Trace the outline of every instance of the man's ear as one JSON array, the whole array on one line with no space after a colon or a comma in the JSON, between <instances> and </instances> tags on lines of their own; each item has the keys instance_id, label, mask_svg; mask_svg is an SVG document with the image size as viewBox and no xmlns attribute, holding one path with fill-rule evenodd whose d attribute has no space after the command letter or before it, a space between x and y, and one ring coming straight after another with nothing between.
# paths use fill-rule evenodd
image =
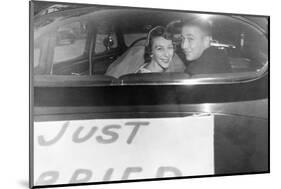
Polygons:
<instances>
[{"instance_id":1,"label":"man's ear","mask_svg":"<svg viewBox=\"0 0 281 189\"><path fill-rule=\"evenodd\" d=\"M209 47L210 47L210 45L212 38L211 36L205 36L203 40L204 45L205 49Z\"/></svg>"}]
</instances>

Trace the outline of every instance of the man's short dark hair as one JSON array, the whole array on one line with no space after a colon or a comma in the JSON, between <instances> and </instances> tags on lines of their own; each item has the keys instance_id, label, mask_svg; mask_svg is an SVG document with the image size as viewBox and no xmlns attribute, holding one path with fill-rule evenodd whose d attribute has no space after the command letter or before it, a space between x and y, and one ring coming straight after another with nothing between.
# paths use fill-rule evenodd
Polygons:
<instances>
[{"instance_id":1,"label":"man's short dark hair","mask_svg":"<svg viewBox=\"0 0 281 189\"><path fill-rule=\"evenodd\" d=\"M197 19L191 19L182 21L182 25L181 26L182 28L186 26L193 26L197 27L203 32L207 35L210 36L212 36L212 30L210 22L209 22L205 20L196 18Z\"/></svg>"}]
</instances>

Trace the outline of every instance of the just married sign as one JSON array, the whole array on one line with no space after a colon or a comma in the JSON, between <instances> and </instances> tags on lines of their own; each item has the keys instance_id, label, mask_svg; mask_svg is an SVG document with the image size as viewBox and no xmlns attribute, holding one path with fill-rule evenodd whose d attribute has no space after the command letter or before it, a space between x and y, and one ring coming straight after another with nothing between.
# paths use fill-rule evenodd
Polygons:
<instances>
[{"instance_id":1,"label":"just married sign","mask_svg":"<svg viewBox=\"0 0 281 189\"><path fill-rule=\"evenodd\" d=\"M208 175L214 174L214 117L210 115L208 116L197 116L174 118L109 119L74 120L56 121L34 122L34 171L35 185L48 185L78 183L143 179L151 179L169 177Z\"/></svg>"}]
</instances>

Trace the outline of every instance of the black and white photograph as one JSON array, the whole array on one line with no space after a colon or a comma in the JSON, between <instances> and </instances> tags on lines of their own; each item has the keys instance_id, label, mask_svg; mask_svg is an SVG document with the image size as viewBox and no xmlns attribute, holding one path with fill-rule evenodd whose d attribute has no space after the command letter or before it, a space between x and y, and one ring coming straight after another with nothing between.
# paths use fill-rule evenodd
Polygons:
<instances>
[{"instance_id":1,"label":"black and white photograph","mask_svg":"<svg viewBox=\"0 0 281 189\"><path fill-rule=\"evenodd\" d=\"M1 154L0 158L1 168L0 175L2 188L25 189L29 188L110 189L141 189L146 188L205 189L278 188L281 173L280 132L280 53L281 12L277 1L269 0L265 1L183 0L164 1L136 0L12 0L1 2L1 94Z\"/></svg>"},{"instance_id":2,"label":"black and white photograph","mask_svg":"<svg viewBox=\"0 0 281 189\"><path fill-rule=\"evenodd\" d=\"M270 172L269 155L269 31L270 15L211 12L205 10L195 11L167 9L61 2L29 1L30 34L30 126L29 130L30 148L30 175L29 186L34 188L68 186L78 186L82 184L96 184L157 181L236 175L265 174Z\"/></svg>"}]
</instances>

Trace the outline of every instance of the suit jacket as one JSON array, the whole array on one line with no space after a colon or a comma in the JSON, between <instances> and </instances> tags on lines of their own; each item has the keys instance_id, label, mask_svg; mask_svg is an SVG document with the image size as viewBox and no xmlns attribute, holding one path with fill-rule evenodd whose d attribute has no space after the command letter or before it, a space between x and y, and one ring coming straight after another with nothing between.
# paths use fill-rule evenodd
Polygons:
<instances>
[{"instance_id":1,"label":"suit jacket","mask_svg":"<svg viewBox=\"0 0 281 189\"><path fill-rule=\"evenodd\" d=\"M201 57L196 60L188 62L186 67L185 72L192 75L197 74L206 74L225 73L230 73L231 69L227 55L222 51L214 47L210 47L205 50L201 56Z\"/></svg>"}]
</instances>

